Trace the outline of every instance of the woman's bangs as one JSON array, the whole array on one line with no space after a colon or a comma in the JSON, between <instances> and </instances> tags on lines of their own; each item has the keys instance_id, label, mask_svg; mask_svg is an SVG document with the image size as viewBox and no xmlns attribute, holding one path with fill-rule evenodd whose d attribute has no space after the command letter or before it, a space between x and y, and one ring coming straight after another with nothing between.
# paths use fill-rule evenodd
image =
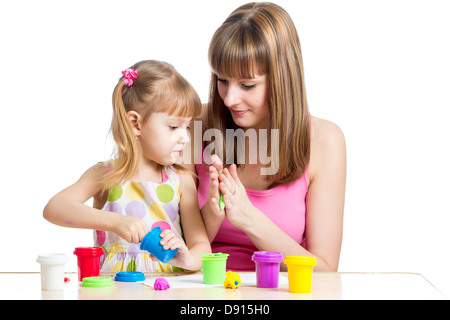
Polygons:
<instances>
[{"instance_id":1,"label":"woman's bangs","mask_svg":"<svg viewBox=\"0 0 450 320\"><path fill-rule=\"evenodd\" d=\"M213 73L225 77L243 79L250 79L254 78L256 74L262 75L267 73L268 69L268 59L266 51L264 47L261 43L255 43L254 38L246 32L240 33L236 32L233 36L226 41L221 41L214 45L212 50L209 55L210 59L210 63Z\"/></svg>"}]
</instances>

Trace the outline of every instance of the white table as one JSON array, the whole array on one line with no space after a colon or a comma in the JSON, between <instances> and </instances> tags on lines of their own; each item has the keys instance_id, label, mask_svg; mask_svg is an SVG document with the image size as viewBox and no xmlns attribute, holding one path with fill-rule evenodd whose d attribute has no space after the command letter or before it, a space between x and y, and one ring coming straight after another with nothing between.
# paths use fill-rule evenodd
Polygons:
<instances>
[{"instance_id":1,"label":"white table","mask_svg":"<svg viewBox=\"0 0 450 320\"><path fill-rule=\"evenodd\" d=\"M158 291L141 283L114 282L113 288L86 288L81 286L76 273L67 273L66 276L72 280L65 284L63 290L57 291L49 291L41 290L40 273L0 273L0 300L15 300L64 299L68 300L105 299L109 300L122 299L181 300L296 300L379 300L440 300L448 299L420 274L408 273L345 273L313 272L312 293L302 294L289 292L286 280L278 288L272 289L256 288L256 276L254 284L241 286L237 289L226 289L222 286L198 286L194 288L173 288L163 291ZM174 276L183 277L180 273L174 274L166 273L157 275L164 277L170 282L170 277ZM280 277L287 277L287 272L281 272ZM101 275L113 277L113 273Z\"/></svg>"}]
</instances>

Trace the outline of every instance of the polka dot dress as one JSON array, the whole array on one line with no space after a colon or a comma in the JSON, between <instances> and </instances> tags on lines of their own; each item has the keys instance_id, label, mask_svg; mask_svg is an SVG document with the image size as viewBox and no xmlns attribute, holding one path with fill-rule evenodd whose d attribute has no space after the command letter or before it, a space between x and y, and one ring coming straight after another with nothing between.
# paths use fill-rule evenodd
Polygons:
<instances>
[{"instance_id":1,"label":"polka dot dress","mask_svg":"<svg viewBox=\"0 0 450 320\"><path fill-rule=\"evenodd\" d=\"M163 173L163 181L159 183L151 182L135 182L129 181L120 186L118 185L112 188L108 192L108 198L102 210L115 212L121 214L138 218L143 220L151 229L159 226L162 230L169 229L173 231L176 236L183 238L180 221L179 210L180 193L179 192L180 184L178 174L170 167L166 167ZM149 256L148 252L139 248L139 244L128 243L115 233L95 230L94 235L94 242L96 246L101 246L106 253L101 257L101 272L137 271L144 272L168 272L181 270L168 264L164 264L159 261L153 261Z\"/></svg>"}]
</instances>

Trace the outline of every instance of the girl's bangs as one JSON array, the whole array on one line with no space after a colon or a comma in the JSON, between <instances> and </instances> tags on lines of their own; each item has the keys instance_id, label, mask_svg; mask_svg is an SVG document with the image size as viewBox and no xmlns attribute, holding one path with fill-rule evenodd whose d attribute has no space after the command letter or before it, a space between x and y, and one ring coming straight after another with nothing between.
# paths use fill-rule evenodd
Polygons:
<instances>
[{"instance_id":1,"label":"girl's bangs","mask_svg":"<svg viewBox=\"0 0 450 320\"><path fill-rule=\"evenodd\" d=\"M202 105L200 99L198 95L193 88L189 86L190 87L176 88L166 88L169 90L162 90L158 96L155 100L156 104L153 112L167 112L171 116L187 118L195 118L201 116Z\"/></svg>"}]
</instances>

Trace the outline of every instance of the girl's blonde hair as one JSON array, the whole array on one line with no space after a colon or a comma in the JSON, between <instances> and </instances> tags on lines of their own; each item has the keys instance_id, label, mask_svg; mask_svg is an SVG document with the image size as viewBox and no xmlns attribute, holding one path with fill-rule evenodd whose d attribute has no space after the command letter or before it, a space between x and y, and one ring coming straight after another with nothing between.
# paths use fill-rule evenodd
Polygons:
<instances>
[{"instance_id":1,"label":"girl's blonde hair","mask_svg":"<svg viewBox=\"0 0 450 320\"><path fill-rule=\"evenodd\" d=\"M150 60L146 60L137 63L129 68L137 70L137 77L131 86L125 85L121 77L114 90L112 99L113 105L113 115L110 129L115 143L115 152L110 164L111 169L102 180L102 190L104 191L115 185L120 184L130 179L136 172L142 153L140 144L134 133L127 114L130 111L136 111L145 122L153 112L167 112L170 116L185 117L200 117L202 105L199 96L189 82L176 71L173 66L165 62ZM184 170L182 166L174 165L177 170Z\"/></svg>"},{"instance_id":2,"label":"girl's blonde hair","mask_svg":"<svg viewBox=\"0 0 450 320\"><path fill-rule=\"evenodd\" d=\"M276 175L266 176L272 182L271 187L292 182L303 175L309 162L310 152L310 122L304 82L304 74L300 42L295 26L287 12L275 3L249 3L235 9L213 35L209 49L209 60L212 72L208 113L204 126L204 130L211 128L220 129L224 135L227 128L237 128L228 109L219 95L217 87L217 75L224 77L250 79L257 75L266 75L268 83L268 97L270 112L270 129L279 129L279 169Z\"/></svg>"}]
</instances>

